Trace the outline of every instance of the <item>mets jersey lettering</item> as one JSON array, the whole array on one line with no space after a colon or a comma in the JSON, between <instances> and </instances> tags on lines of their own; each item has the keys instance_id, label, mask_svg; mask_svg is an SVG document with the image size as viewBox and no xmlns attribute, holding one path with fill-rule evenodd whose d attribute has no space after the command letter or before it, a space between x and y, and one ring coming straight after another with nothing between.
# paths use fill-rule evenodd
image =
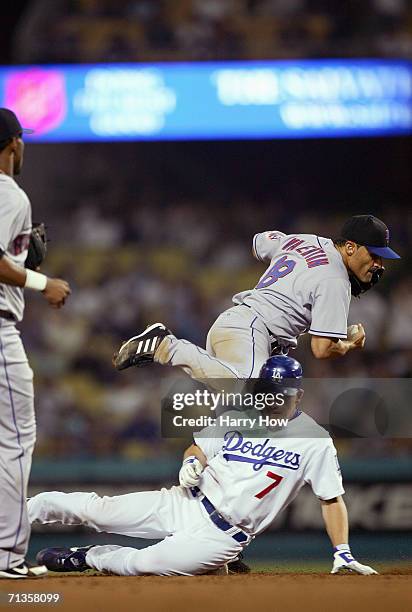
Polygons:
<instances>
[{"instance_id":1,"label":"mets jersey lettering","mask_svg":"<svg viewBox=\"0 0 412 612\"><path fill-rule=\"evenodd\" d=\"M294 251L303 256L307 264L308 268L312 268L316 266L329 264L329 260L323 248L317 247L312 245L305 241L297 238L293 238L283 246L283 250Z\"/></svg>"},{"instance_id":2,"label":"mets jersey lettering","mask_svg":"<svg viewBox=\"0 0 412 612\"><path fill-rule=\"evenodd\" d=\"M267 263L269 266L253 289L236 294L233 298L234 304L246 304L258 315L276 339L280 347L290 348L296 347L298 336L307 332L314 335L345 339L347 332L347 321L351 294L349 277L341 256L335 247L332 240L308 234L286 235L277 231L270 231L255 235L253 241L253 252L258 260Z\"/></svg>"},{"instance_id":3,"label":"mets jersey lettering","mask_svg":"<svg viewBox=\"0 0 412 612\"><path fill-rule=\"evenodd\" d=\"M15 256L19 255L28 249L30 241L30 234L21 234L14 239L9 248L9 252Z\"/></svg>"}]
</instances>

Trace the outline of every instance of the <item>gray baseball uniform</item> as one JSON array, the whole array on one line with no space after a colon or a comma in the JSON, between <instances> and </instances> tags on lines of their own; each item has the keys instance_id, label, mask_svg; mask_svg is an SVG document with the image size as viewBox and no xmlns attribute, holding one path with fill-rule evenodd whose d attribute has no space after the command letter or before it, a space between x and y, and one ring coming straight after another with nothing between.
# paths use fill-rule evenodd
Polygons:
<instances>
[{"instance_id":1,"label":"gray baseball uniform","mask_svg":"<svg viewBox=\"0 0 412 612\"><path fill-rule=\"evenodd\" d=\"M222 378L248 378L257 376L261 367L270 355L274 341L282 351L296 347L298 338L302 334L308 332L313 335L342 339L347 338L347 320L351 295L351 289L347 271L341 256L330 239L308 234L286 235L277 231L269 231L255 235L253 242L253 251L256 258L269 266L254 289L236 294L232 299L236 305L220 315L208 333L206 351L184 340L169 336L163 341L155 355L155 362L180 367L194 379Z\"/></svg>"},{"instance_id":2,"label":"gray baseball uniform","mask_svg":"<svg viewBox=\"0 0 412 612\"><path fill-rule=\"evenodd\" d=\"M29 365L16 323L22 320L24 308L23 289L0 283L0 487L0 570L18 566L25 559L30 532L26 506L26 495L32 455L35 441L35 422L33 402L33 373ZM24 267L31 231L31 207L28 198L11 177L0 173L0 250L16 264Z\"/></svg>"}]
</instances>

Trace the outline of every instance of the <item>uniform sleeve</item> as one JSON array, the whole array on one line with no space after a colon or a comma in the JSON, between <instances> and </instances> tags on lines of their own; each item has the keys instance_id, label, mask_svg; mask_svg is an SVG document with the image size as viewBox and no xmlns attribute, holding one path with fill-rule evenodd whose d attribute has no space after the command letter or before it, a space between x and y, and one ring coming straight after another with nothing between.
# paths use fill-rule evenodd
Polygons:
<instances>
[{"instance_id":1,"label":"uniform sleeve","mask_svg":"<svg viewBox=\"0 0 412 612\"><path fill-rule=\"evenodd\" d=\"M349 283L345 279L339 278L329 278L320 282L316 288L313 296L312 311L312 320L309 332L311 335L330 337L341 339L347 339L347 324L350 301L351 296Z\"/></svg>"},{"instance_id":2,"label":"uniform sleeve","mask_svg":"<svg viewBox=\"0 0 412 612\"><path fill-rule=\"evenodd\" d=\"M284 233L277 231L267 231L255 235L253 239L253 245L252 250L256 259L263 262L269 262L276 254L279 248L281 240L285 237Z\"/></svg>"},{"instance_id":3,"label":"uniform sleeve","mask_svg":"<svg viewBox=\"0 0 412 612\"><path fill-rule=\"evenodd\" d=\"M305 470L304 477L304 481L311 486L314 493L319 499L327 501L345 493L343 486L341 472L337 456L337 452L330 437L326 442L321 451L314 454L309 461Z\"/></svg>"},{"instance_id":4,"label":"uniform sleeve","mask_svg":"<svg viewBox=\"0 0 412 612\"><path fill-rule=\"evenodd\" d=\"M0 216L1 220L0 227L0 250L6 252L11 241L14 240L23 228L25 220L25 212L19 197L14 197L13 193L5 193L0 199Z\"/></svg>"},{"instance_id":5,"label":"uniform sleeve","mask_svg":"<svg viewBox=\"0 0 412 612\"><path fill-rule=\"evenodd\" d=\"M193 436L195 444L201 449L207 458L208 462L219 453L222 448L224 441L222 437L216 437L216 429L217 428L210 428L209 427L204 429L199 432L195 432ZM214 430L214 434L212 430L212 429ZM214 435L215 437L211 437Z\"/></svg>"}]
</instances>

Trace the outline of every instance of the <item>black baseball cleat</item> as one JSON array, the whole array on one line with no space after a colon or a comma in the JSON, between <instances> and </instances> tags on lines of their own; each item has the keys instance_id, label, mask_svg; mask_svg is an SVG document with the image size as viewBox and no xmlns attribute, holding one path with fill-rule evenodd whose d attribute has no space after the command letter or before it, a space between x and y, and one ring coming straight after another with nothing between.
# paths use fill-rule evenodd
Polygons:
<instances>
[{"instance_id":1,"label":"black baseball cleat","mask_svg":"<svg viewBox=\"0 0 412 612\"><path fill-rule=\"evenodd\" d=\"M86 558L87 552L95 545L90 545L83 547L75 547L67 548L63 547L47 548L38 552L36 556L36 561L45 565L48 570L59 572L83 572L92 568L86 564Z\"/></svg>"},{"instance_id":2,"label":"black baseball cleat","mask_svg":"<svg viewBox=\"0 0 412 612\"><path fill-rule=\"evenodd\" d=\"M251 568L243 561L243 555L241 552L238 557L234 561L230 562L227 564L228 568L228 573L231 574L246 574L251 572Z\"/></svg>"},{"instance_id":3,"label":"black baseball cleat","mask_svg":"<svg viewBox=\"0 0 412 612\"><path fill-rule=\"evenodd\" d=\"M47 576L48 572L46 566L42 564L35 565L25 561L19 565L5 570L0 570L0 578L11 579L20 579L35 578L39 578Z\"/></svg>"},{"instance_id":4,"label":"black baseball cleat","mask_svg":"<svg viewBox=\"0 0 412 612\"><path fill-rule=\"evenodd\" d=\"M155 352L164 338L172 333L161 323L155 323L146 328L146 330L138 335L132 337L123 343L118 351L113 357L113 365L118 371L134 366L141 367L149 364L153 362Z\"/></svg>"}]
</instances>

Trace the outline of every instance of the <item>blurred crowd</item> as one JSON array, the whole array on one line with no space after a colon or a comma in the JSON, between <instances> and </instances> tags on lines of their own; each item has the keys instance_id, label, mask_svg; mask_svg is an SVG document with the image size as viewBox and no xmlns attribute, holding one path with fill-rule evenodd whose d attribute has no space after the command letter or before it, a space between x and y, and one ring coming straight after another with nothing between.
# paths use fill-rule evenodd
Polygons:
<instances>
[{"instance_id":1,"label":"blurred crowd","mask_svg":"<svg viewBox=\"0 0 412 612\"><path fill-rule=\"evenodd\" d=\"M412 57L412 6L409 0L296 0L163 0L52 0L32 0L20 22L15 38L14 58L17 63L162 61L199 60L346 57L384 56L389 57Z\"/></svg>"},{"instance_id":2,"label":"blurred crowd","mask_svg":"<svg viewBox=\"0 0 412 612\"><path fill-rule=\"evenodd\" d=\"M172 369L156 366L117 373L111 365L111 355L120 342L156 321L162 321L177 335L204 347L207 331L219 313L231 305L231 296L238 291L253 287L265 268L251 256L251 244L254 233L269 229L335 236L343 218L332 206L316 214L304 200L299 209L290 188L289 195L294 214L287 214L289 202L269 194L256 202L247 192L242 199L237 193L222 200L204 186L200 186L201 195L185 193L177 186L165 195L159 181L148 173L138 174L127 165L128 154L120 145L115 149L90 146L78 162L80 171L68 190L58 181L48 180L48 204L46 218L51 238L45 272L69 279L74 293L60 312L48 309L40 295L29 294L22 334L35 374L36 404L39 434L37 455L53 458L73 456L79 457L119 455L134 458L175 454L175 442L160 437L160 401L173 381ZM388 270L378 287L352 302L350 321L364 323L367 336L366 348L335 361L317 361L312 357L306 337L293 354L304 364L306 377L410 377L412 373L412 283L408 270L408 259L388 264ZM393 205L384 217L390 225L394 247L407 257L412 248L412 218ZM381 442L376 452L402 453L405 449L400 442ZM372 443L344 444L346 451L360 454L373 451ZM174 183L163 167L166 184Z\"/></svg>"}]
</instances>

